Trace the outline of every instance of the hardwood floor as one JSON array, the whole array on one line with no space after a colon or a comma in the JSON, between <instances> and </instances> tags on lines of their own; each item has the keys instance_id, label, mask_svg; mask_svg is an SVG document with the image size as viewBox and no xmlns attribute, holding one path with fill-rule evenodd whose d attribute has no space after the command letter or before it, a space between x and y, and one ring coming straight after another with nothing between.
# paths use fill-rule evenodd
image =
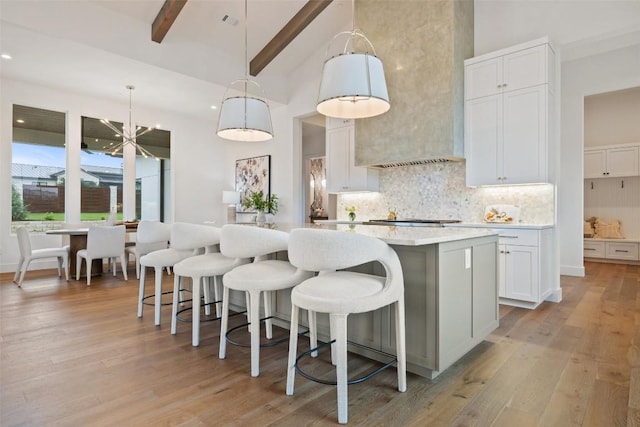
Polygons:
<instances>
[{"instance_id":1,"label":"hardwood floor","mask_svg":"<svg viewBox=\"0 0 640 427\"><path fill-rule=\"evenodd\" d=\"M170 335L170 306L163 307L163 326L155 328L152 307L146 307L143 319L136 318L137 283L132 267L129 281L106 274L93 280L90 288L83 282L57 280L53 271L29 271L21 289L11 282L12 274L0 274L1 313L0 426L145 426L150 425L221 426L278 426L333 425L337 423L335 388L297 378L294 397L284 395L287 344L262 349L260 378L249 377L249 350L229 345L226 360L218 360L219 323L214 322L203 324L200 347L191 347L190 323L179 323L177 336ZM349 387L349 417L351 425L398 426L476 425L481 426L640 426L640 266L586 263L586 278L562 277L563 303L544 303L535 311L501 306L501 325L492 335L434 381L409 374L407 393L397 393L395 370L390 369L364 383ZM350 374L365 370L372 362L350 355ZM322 362L314 362L316 373L332 373L326 354L321 356ZM165 286L171 289L173 276L165 277ZM245 319L238 315L232 322L240 323ZM300 347L307 348L306 340L301 338Z\"/></svg>"}]
</instances>

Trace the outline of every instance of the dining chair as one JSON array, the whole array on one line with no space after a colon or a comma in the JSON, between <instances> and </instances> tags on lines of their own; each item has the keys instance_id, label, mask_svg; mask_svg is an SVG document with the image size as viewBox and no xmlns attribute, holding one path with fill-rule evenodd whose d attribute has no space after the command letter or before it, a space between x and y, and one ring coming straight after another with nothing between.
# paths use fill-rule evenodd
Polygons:
<instances>
[{"instance_id":1,"label":"dining chair","mask_svg":"<svg viewBox=\"0 0 640 427\"><path fill-rule=\"evenodd\" d=\"M140 279L140 258L148 253L159 250L168 248L170 237L170 225L159 221L153 221L143 220L139 222L136 231L136 240L134 245L126 246L125 250L127 257L134 256L136 267L136 278Z\"/></svg>"},{"instance_id":2,"label":"dining chair","mask_svg":"<svg viewBox=\"0 0 640 427\"><path fill-rule=\"evenodd\" d=\"M61 268L64 266L66 280L69 281L69 246L37 249L32 249L29 232L26 227L18 227L16 230L20 255L13 281L19 286L21 286L30 262L37 259L53 258L57 258L57 263L58 276L61 277Z\"/></svg>"},{"instance_id":3,"label":"dining chair","mask_svg":"<svg viewBox=\"0 0 640 427\"><path fill-rule=\"evenodd\" d=\"M112 258L119 258L123 272L124 279L128 280L126 263L125 246L125 225L117 226L93 226L89 228L87 235L87 242L86 249L79 250L76 255L76 280L80 279L81 266L83 257L86 261L87 286L90 286L91 278L92 261L95 259L102 259L107 258L110 262ZM115 262L112 275L116 276Z\"/></svg>"},{"instance_id":4,"label":"dining chair","mask_svg":"<svg viewBox=\"0 0 640 427\"><path fill-rule=\"evenodd\" d=\"M283 260L273 259L276 252L287 251L289 234L282 231L247 225L227 224L222 227L220 242L220 250L223 255L230 258L253 258L253 262L236 267L223 275L222 318L220 335L219 358L226 359L226 351L229 310L229 290L234 290L248 293L248 306L251 347L251 376L255 377L259 375L260 335L260 295L264 293L265 330L267 339L272 339L271 304L270 292L290 288L311 277L313 273L298 268ZM309 325L313 343L315 337L315 324Z\"/></svg>"},{"instance_id":5,"label":"dining chair","mask_svg":"<svg viewBox=\"0 0 640 427\"><path fill-rule=\"evenodd\" d=\"M338 422L346 424L348 420L348 384L360 382L396 362L397 366L398 391L406 392L406 366L404 284L401 264L395 251L386 243L379 239L359 234L330 230L306 229L293 229L289 241L289 260L297 268L318 272L317 276L306 280L291 290L291 321L286 390L286 395L293 395L296 371L308 379L337 386ZM372 373L351 381L347 381L347 319L350 314L368 312L390 305L395 308L395 327L396 359ZM332 355L332 361L336 368L336 383L317 379L302 371L297 364L298 321L300 308L308 310L310 316L315 316L317 312L329 314ZM343 270L368 263L374 263L383 266L385 277Z\"/></svg>"},{"instance_id":6,"label":"dining chair","mask_svg":"<svg viewBox=\"0 0 640 427\"><path fill-rule=\"evenodd\" d=\"M211 303L215 303L216 317L208 320L219 320L221 316L220 304L222 292L222 276L233 269L250 261L246 258L230 258L223 255L218 251L203 254L189 257L179 262L173 266L174 282L172 310L171 333L175 335L177 331L177 320L183 320L178 317L180 303L187 302L178 296L184 291L184 278L188 276L191 280L192 303L191 307L192 315L191 319L192 327L192 346L199 346L200 317L201 311L200 304L202 288L205 302L205 314L210 315ZM211 227L218 235L219 244L220 227ZM210 298L212 285L214 298Z\"/></svg>"},{"instance_id":7,"label":"dining chair","mask_svg":"<svg viewBox=\"0 0 640 427\"><path fill-rule=\"evenodd\" d=\"M154 305L154 317L155 325L159 326L161 322L161 306L173 303L162 303L162 295L172 293L172 291L162 292L163 270L168 269L186 258L214 250L219 241L219 235L213 227L206 225L177 222L170 225L170 247L150 252L140 258L140 279L138 303L138 318L143 317L143 305ZM153 268L155 274L154 294L145 295L146 267ZM146 302L147 299L153 299L153 303Z\"/></svg>"}]
</instances>

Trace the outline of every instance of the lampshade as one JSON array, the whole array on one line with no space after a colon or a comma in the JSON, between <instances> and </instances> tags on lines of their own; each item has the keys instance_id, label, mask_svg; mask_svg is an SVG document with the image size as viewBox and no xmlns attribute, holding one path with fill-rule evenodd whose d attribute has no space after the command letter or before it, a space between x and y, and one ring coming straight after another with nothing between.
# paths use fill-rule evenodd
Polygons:
<instances>
[{"instance_id":1,"label":"lampshade","mask_svg":"<svg viewBox=\"0 0 640 427\"><path fill-rule=\"evenodd\" d=\"M225 98L222 103L219 118L217 135L223 138L236 141L242 141L257 142L270 140L273 136L270 112L267 102L261 98L246 96L236 96Z\"/></svg>"},{"instance_id":2,"label":"lampshade","mask_svg":"<svg viewBox=\"0 0 640 427\"><path fill-rule=\"evenodd\" d=\"M247 45L248 11L247 0L244 0L244 7L245 17L244 34L245 49L244 47L245 78L237 80L231 83L225 92L222 103L218 120L217 135L223 138L236 141L259 142L273 139L273 132L269 107L263 92L259 84L249 78L249 67ZM236 83L241 85L240 95L228 95ZM248 90L258 88L262 97L254 96Z\"/></svg>"},{"instance_id":3,"label":"lampshade","mask_svg":"<svg viewBox=\"0 0 640 427\"><path fill-rule=\"evenodd\" d=\"M232 191L223 191L222 200L223 204L227 204L234 205L240 203L240 192Z\"/></svg>"},{"instance_id":4,"label":"lampshade","mask_svg":"<svg viewBox=\"0 0 640 427\"><path fill-rule=\"evenodd\" d=\"M376 56L365 53L344 53L326 60L324 64L318 99L317 112L327 116L341 118L351 118L355 119L376 116L384 113L390 109L390 104L387 90L382 61Z\"/></svg>"}]
</instances>

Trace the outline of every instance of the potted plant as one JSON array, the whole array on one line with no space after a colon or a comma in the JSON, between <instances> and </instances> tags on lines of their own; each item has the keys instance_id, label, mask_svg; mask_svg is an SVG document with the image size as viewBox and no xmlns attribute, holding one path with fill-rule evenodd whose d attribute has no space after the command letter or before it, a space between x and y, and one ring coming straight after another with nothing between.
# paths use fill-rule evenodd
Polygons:
<instances>
[{"instance_id":1,"label":"potted plant","mask_svg":"<svg viewBox=\"0 0 640 427\"><path fill-rule=\"evenodd\" d=\"M242 201L242 206L247 209L255 209L257 212L256 222L265 222L265 211L275 215L278 210L278 197L275 193L266 199L262 190L257 192L252 191L247 198Z\"/></svg>"}]
</instances>

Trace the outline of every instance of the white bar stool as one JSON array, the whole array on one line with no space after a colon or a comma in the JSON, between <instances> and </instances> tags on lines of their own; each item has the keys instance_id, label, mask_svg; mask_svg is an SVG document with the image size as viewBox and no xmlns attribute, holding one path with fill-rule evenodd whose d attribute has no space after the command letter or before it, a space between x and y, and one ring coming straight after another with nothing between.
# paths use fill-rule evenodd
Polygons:
<instances>
[{"instance_id":1,"label":"white bar stool","mask_svg":"<svg viewBox=\"0 0 640 427\"><path fill-rule=\"evenodd\" d=\"M287 261L268 259L270 255L287 250L289 234L281 231L247 225L228 224L222 227L220 245L222 255L232 258L255 258L252 263L239 266L230 271L223 276L223 302L219 354L219 359L224 359L226 355L227 334L229 310L229 289L247 292L249 297L247 310L249 315L251 342L251 376L255 377L259 375L260 333L260 293L265 292L265 326L267 339L272 339L271 311L270 302L267 293L273 291L291 288L311 277L313 273L296 268ZM309 325L313 343L315 339L315 325Z\"/></svg>"},{"instance_id":2,"label":"white bar stool","mask_svg":"<svg viewBox=\"0 0 640 427\"><path fill-rule=\"evenodd\" d=\"M138 306L138 317L143 317L143 306L149 304L144 300L153 298L155 309L155 326L161 325L161 306L171 304L169 303L162 304L162 291L163 269L172 267L186 258L200 254L204 248L216 245L219 240L219 234L211 226L178 222L171 224L170 237L170 248L158 250L141 257L140 262L141 267ZM155 274L155 289L154 294L145 296L146 267L154 268ZM168 291L163 294L171 293Z\"/></svg>"},{"instance_id":3,"label":"white bar stool","mask_svg":"<svg viewBox=\"0 0 640 427\"><path fill-rule=\"evenodd\" d=\"M406 360L405 337L404 294L403 272L396 252L382 240L359 234L327 230L309 229L296 229L291 232L289 243L289 259L292 264L301 269L320 272L316 277L310 278L293 288L291 295L292 308L286 394L293 395L296 372L312 380L318 380L301 372L297 365L298 318L300 308L308 310L314 317L316 312L329 313L332 342L332 361L336 365L338 416L339 423L348 423L348 384L358 382L363 379L347 381L347 318L349 314L369 312L391 304L395 306L395 323L398 388L400 392L406 392ZM383 266L387 277L378 276L348 271L338 271L370 262L377 262Z\"/></svg>"},{"instance_id":4,"label":"white bar stool","mask_svg":"<svg viewBox=\"0 0 640 427\"><path fill-rule=\"evenodd\" d=\"M208 296L210 283L209 279L213 278L216 312L216 318L209 320L219 320L221 315L219 308L221 289L221 276L238 266L248 263L250 259L224 257L219 251L186 258L173 266L174 280L171 331L174 336L177 332L177 324L179 311L178 306L185 301L179 301L179 295L183 290L184 277L191 277L192 289L192 316L191 320L192 326L192 346L199 346L201 286L205 291L205 307L209 307L212 302ZM219 235L221 228L211 227Z\"/></svg>"}]
</instances>

